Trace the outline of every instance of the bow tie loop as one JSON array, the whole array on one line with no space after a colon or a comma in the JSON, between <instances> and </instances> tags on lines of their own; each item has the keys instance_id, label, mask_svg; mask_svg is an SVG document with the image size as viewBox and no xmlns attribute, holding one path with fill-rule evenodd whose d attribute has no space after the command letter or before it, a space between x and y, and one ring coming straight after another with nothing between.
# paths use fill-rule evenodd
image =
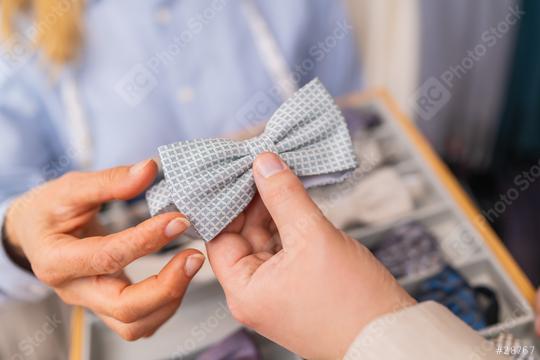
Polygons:
<instances>
[{"instance_id":1,"label":"bow tie loop","mask_svg":"<svg viewBox=\"0 0 540 360\"><path fill-rule=\"evenodd\" d=\"M252 155L254 159L260 154L264 152L270 152L278 154L278 151L274 142L269 136L264 133L256 137L245 141L246 148L248 152Z\"/></svg>"}]
</instances>

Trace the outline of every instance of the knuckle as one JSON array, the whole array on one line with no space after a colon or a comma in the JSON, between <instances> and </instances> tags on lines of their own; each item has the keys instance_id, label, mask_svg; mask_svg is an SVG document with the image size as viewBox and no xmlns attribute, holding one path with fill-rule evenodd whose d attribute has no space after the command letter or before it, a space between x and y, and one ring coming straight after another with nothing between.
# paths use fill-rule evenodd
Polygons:
<instances>
[{"instance_id":1,"label":"knuckle","mask_svg":"<svg viewBox=\"0 0 540 360\"><path fill-rule=\"evenodd\" d=\"M81 187L81 183L85 175L83 172L75 171L70 172L66 173L59 178L56 183L56 188L58 193L62 198L69 197L71 194L79 192Z\"/></svg>"},{"instance_id":2,"label":"knuckle","mask_svg":"<svg viewBox=\"0 0 540 360\"><path fill-rule=\"evenodd\" d=\"M127 324L135 322L138 318L136 314L132 308L130 306L126 305L120 304L113 309L112 313L112 317L121 322Z\"/></svg>"},{"instance_id":3,"label":"knuckle","mask_svg":"<svg viewBox=\"0 0 540 360\"><path fill-rule=\"evenodd\" d=\"M166 291L166 298L170 301L177 300L182 298L184 294L184 286L181 284L171 284L167 286Z\"/></svg>"},{"instance_id":4,"label":"knuckle","mask_svg":"<svg viewBox=\"0 0 540 360\"><path fill-rule=\"evenodd\" d=\"M101 186L99 187L102 188L106 188L110 186L112 184L116 183L119 178L121 173L119 168L112 168L102 171L98 177L98 181Z\"/></svg>"},{"instance_id":5,"label":"knuckle","mask_svg":"<svg viewBox=\"0 0 540 360\"><path fill-rule=\"evenodd\" d=\"M39 280L45 284L54 287L59 285L61 281L60 280L58 276L51 272L42 271L38 271L34 273L38 279Z\"/></svg>"},{"instance_id":6,"label":"knuckle","mask_svg":"<svg viewBox=\"0 0 540 360\"><path fill-rule=\"evenodd\" d=\"M117 255L117 252L114 251L105 247L97 252L92 256L91 265L93 269L96 273L103 274L111 274L115 273L119 271L123 268L123 258Z\"/></svg>"},{"instance_id":7,"label":"knuckle","mask_svg":"<svg viewBox=\"0 0 540 360\"><path fill-rule=\"evenodd\" d=\"M154 239L158 238L161 234L156 228L156 226L151 226L146 222L135 225L130 234L130 239L129 243L133 245L133 247L139 249L145 253L149 253L154 251L156 246L157 241L149 241L150 239Z\"/></svg>"},{"instance_id":8,"label":"knuckle","mask_svg":"<svg viewBox=\"0 0 540 360\"><path fill-rule=\"evenodd\" d=\"M33 265L32 269L37 279L46 284L53 287L59 285L63 280L56 270L48 263L39 262Z\"/></svg>"}]
</instances>

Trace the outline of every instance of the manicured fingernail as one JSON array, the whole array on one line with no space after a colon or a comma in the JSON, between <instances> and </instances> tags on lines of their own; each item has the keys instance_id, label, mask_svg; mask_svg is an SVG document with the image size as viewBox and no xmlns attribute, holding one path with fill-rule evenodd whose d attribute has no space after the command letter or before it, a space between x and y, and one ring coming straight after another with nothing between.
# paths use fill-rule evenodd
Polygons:
<instances>
[{"instance_id":1,"label":"manicured fingernail","mask_svg":"<svg viewBox=\"0 0 540 360\"><path fill-rule=\"evenodd\" d=\"M172 220L168 223L164 231L165 236L172 238L173 237L177 236L183 232L190 226L190 222L185 218L183 218L179 217Z\"/></svg>"},{"instance_id":2,"label":"manicured fingernail","mask_svg":"<svg viewBox=\"0 0 540 360\"><path fill-rule=\"evenodd\" d=\"M152 159L147 159L133 165L129 170L130 174L134 175L138 175L149 163L151 160Z\"/></svg>"},{"instance_id":3,"label":"manicured fingernail","mask_svg":"<svg viewBox=\"0 0 540 360\"><path fill-rule=\"evenodd\" d=\"M263 177L268 178L284 170L285 166L283 162L276 154L272 153L263 153L257 157L255 164L257 172L263 176Z\"/></svg>"},{"instance_id":4,"label":"manicured fingernail","mask_svg":"<svg viewBox=\"0 0 540 360\"><path fill-rule=\"evenodd\" d=\"M195 255L191 255L186 259L184 267L184 271L186 276L191 278L192 277L197 273L202 266L205 260L205 257L201 254L193 254Z\"/></svg>"}]
</instances>

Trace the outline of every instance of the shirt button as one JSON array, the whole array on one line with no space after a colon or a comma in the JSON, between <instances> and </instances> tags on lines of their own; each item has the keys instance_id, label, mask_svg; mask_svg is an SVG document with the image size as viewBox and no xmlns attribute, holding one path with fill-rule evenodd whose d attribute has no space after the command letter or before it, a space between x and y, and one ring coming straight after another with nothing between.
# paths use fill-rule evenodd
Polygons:
<instances>
[{"instance_id":1,"label":"shirt button","mask_svg":"<svg viewBox=\"0 0 540 360\"><path fill-rule=\"evenodd\" d=\"M171 11L167 8L160 8L156 13L155 17L157 22L162 25L166 25L169 24L172 18L172 16Z\"/></svg>"},{"instance_id":2,"label":"shirt button","mask_svg":"<svg viewBox=\"0 0 540 360\"><path fill-rule=\"evenodd\" d=\"M194 92L192 88L190 87L183 87L178 90L177 94L177 98L180 103L188 103L192 101L193 101L194 96Z\"/></svg>"}]
</instances>

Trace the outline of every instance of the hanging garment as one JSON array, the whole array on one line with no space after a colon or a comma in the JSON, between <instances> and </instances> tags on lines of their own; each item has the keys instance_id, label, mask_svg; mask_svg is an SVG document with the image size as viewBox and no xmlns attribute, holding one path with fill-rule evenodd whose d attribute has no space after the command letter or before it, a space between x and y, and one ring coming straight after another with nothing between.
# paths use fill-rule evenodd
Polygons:
<instances>
[{"instance_id":1,"label":"hanging garment","mask_svg":"<svg viewBox=\"0 0 540 360\"><path fill-rule=\"evenodd\" d=\"M533 162L519 161L512 161L509 165L502 168L497 175L496 198L489 203L484 212L489 220L498 226L500 235L509 251L520 265L535 286L540 286L540 264L538 260L539 246L538 235L540 231L540 223L538 219L538 204L540 204L540 179L534 175L539 173L540 165L538 159ZM512 192L519 192L519 196L510 201L508 196ZM500 197L504 195L509 206ZM504 210L500 211L502 205Z\"/></svg>"},{"instance_id":2,"label":"hanging garment","mask_svg":"<svg viewBox=\"0 0 540 360\"><path fill-rule=\"evenodd\" d=\"M512 188L522 193L499 216L500 223L501 235L510 251L535 285L540 284L540 264L537 259L538 247L538 235L540 228L537 218L537 211L540 198L540 182L537 178L540 155L540 50L538 44L540 33L540 2L533 0L523 0L524 13L518 35L511 77L507 91L505 109L503 114L499 131L494 167L497 178L497 194L507 194ZM500 198L499 196L490 205L491 210Z\"/></svg>"},{"instance_id":3,"label":"hanging garment","mask_svg":"<svg viewBox=\"0 0 540 360\"><path fill-rule=\"evenodd\" d=\"M369 88L384 88L389 91L406 114L411 116L410 96L417 87L419 66L419 23L419 0L348 0L347 3L351 20L354 25L359 48L361 55L365 77L365 85Z\"/></svg>"},{"instance_id":4,"label":"hanging garment","mask_svg":"<svg viewBox=\"0 0 540 360\"><path fill-rule=\"evenodd\" d=\"M450 160L474 168L482 168L488 165L491 160L508 76L508 70L514 45L514 40L521 15L519 7L519 0L506 0L502 1L482 0L473 1L465 0L421 0L421 44L419 89L433 83L437 90L445 94L428 113L421 116L417 113L417 123L436 149Z\"/></svg>"},{"instance_id":5,"label":"hanging garment","mask_svg":"<svg viewBox=\"0 0 540 360\"><path fill-rule=\"evenodd\" d=\"M514 160L511 158L524 159L538 159L540 155L540 49L537 42L540 37L540 2L533 0L523 0L523 7L524 15L519 30L511 77L508 88L506 102L500 128L497 146L497 153L501 159Z\"/></svg>"}]
</instances>

